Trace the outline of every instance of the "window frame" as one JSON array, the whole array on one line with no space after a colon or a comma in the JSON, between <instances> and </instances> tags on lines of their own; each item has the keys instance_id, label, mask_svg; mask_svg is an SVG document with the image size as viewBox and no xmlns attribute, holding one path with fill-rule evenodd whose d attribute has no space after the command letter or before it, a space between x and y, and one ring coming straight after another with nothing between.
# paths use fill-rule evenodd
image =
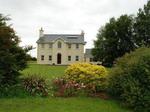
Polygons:
<instances>
[{"instance_id":1,"label":"window frame","mask_svg":"<svg viewBox=\"0 0 150 112\"><path fill-rule=\"evenodd\" d=\"M68 44L68 48L71 49L71 44Z\"/></svg>"},{"instance_id":2,"label":"window frame","mask_svg":"<svg viewBox=\"0 0 150 112\"><path fill-rule=\"evenodd\" d=\"M90 58L89 61L92 62L93 62L93 58Z\"/></svg>"},{"instance_id":3,"label":"window frame","mask_svg":"<svg viewBox=\"0 0 150 112\"><path fill-rule=\"evenodd\" d=\"M79 49L79 44L76 44L76 49Z\"/></svg>"},{"instance_id":4,"label":"window frame","mask_svg":"<svg viewBox=\"0 0 150 112\"><path fill-rule=\"evenodd\" d=\"M62 48L62 43L59 41L57 44L57 46L59 49Z\"/></svg>"},{"instance_id":5,"label":"window frame","mask_svg":"<svg viewBox=\"0 0 150 112\"><path fill-rule=\"evenodd\" d=\"M49 55L49 61L52 61L52 55Z\"/></svg>"},{"instance_id":6,"label":"window frame","mask_svg":"<svg viewBox=\"0 0 150 112\"><path fill-rule=\"evenodd\" d=\"M71 61L71 56L69 54L68 59L68 61Z\"/></svg>"},{"instance_id":7,"label":"window frame","mask_svg":"<svg viewBox=\"0 0 150 112\"><path fill-rule=\"evenodd\" d=\"M75 61L79 61L79 56L76 56L75 59Z\"/></svg>"},{"instance_id":8,"label":"window frame","mask_svg":"<svg viewBox=\"0 0 150 112\"><path fill-rule=\"evenodd\" d=\"M41 55L41 61L44 61L44 55Z\"/></svg>"},{"instance_id":9,"label":"window frame","mask_svg":"<svg viewBox=\"0 0 150 112\"><path fill-rule=\"evenodd\" d=\"M51 42L49 45L49 48L53 48L51 47L53 46Z\"/></svg>"},{"instance_id":10,"label":"window frame","mask_svg":"<svg viewBox=\"0 0 150 112\"><path fill-rule=\"evenodd\" d=\"M41 44L41 48L45 48L45 44Z\"/></svg>"}]
</instances>

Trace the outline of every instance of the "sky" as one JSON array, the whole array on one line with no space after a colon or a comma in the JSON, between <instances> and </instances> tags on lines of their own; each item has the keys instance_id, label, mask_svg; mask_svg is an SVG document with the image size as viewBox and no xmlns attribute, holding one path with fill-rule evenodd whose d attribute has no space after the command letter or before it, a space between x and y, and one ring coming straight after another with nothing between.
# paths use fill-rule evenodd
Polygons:
<instances>
[{"instance_id":1,"label":"sky","mask_svg":"<svg viewBox=\"0 0 150 112\"><path fill-rule=\"evenodd\" d=\"M92 48L93 46L93 42L96 38L96 34L98 33L98 29L102 26L103 26L108 22L111 17L116 17L116 18L123 14L131 14L136 15L136 12L137 14L139 8L141 8L146 4L147 0L0 0L0 13L1 13L6 16L7 14L13 20L9 21L9 24L12 24L12 26L21 40L20 46L31 45L35 47L37 46L36 43L39 37L39 30L41 27L44 29L44 33L49 34L80 34L83 29L85 33L85 40L87 43L84 48ZM29 52L32 56L36 56L36 49L33 50Z\"/></svg>"}]
</instances>

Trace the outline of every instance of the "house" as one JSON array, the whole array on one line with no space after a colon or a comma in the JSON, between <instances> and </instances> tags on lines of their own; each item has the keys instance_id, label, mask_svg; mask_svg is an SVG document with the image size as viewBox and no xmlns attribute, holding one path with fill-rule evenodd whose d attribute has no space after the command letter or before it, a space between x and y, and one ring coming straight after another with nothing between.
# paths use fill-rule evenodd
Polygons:
<instances>
[{"instance_id":1,"label":"house","mask_svg":"<svg viewBox=\"0 0 150 112\"><path fill-rule=\"evenodd\" d=\"M40 64L60 65L67 65L76 62L83 62L84 60L84 45L87 43L84 40L84 33L82 30L81 34L44 34L44 30L41 28L39 32L39 39L37 41L37 63Z\"/></svg>"}]
</instances>

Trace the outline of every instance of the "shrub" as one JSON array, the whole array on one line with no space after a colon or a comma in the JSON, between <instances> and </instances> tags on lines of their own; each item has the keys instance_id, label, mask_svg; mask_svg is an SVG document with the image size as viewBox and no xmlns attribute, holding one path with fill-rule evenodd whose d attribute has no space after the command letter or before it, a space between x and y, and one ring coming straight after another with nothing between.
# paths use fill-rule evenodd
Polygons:
<instances>
[{"instance_id":1,"label":"shrub","mask_svg":"<svg viewBox=\"0 0 150 112\"><path fill-rule=\"evenodd\" d=\"M94 87L95 92L102 91L106 89L107 85L107 72L105 68L106 67L95 65L94 65L87 63L76 63L71 65L70 65L65 72L65 76L67 80L75 81L75 82L80 84L82 83L87 86L91 88L92 90Z\"/></svg>"},{"instance_id":2,"label":"shrub","mask_svg":"<svg viewBox=\"0 0 150 112\"><path fill-rule=\"evenodd\" d=\"M48 86L45 79L41 77L39 77L35 75L33 76L28 76L28 77L23 79L23 85L26 91L30 93L31 95L36 96L48 96Z\"/></svg>"},{"instance_id":3,"label":"shrub","mask_svg":"<svg viewBox=\"0 0 150 112\"><path fill-rule=\"evenodd\" d=\"M29 95L24 89L22 85L21 84L17 84L12 86L8 85L7 86L5 85L6 86L1 85L0 88L0 98L6 97L4 98L8 97L6 98L18 97L22 97L20 98L24 97L28 97Z\"/></svg>"},{"instance_id":4,"label":"shrub","mask_svg":"<svg viewBox=\"0 0 150 112\"><path fill-rule=\"evenodd\" d=\"M129 54L127 54L118 60L116 65L112 70L109 82L109 89L111 94L118 98L122 101L124 105L132 108L137 112L142 112L140 111L149 112L150 110L150 85L150 48L141 48Z\"/></svg>"},{"instance_id":5,"label":"shrub","mask_svg":"<svg viewBox=\"0 0 150 112\"><path fill-rule=\"evenodd\" d=\"M73 96L80 95L85 93L85 88L86 86L82 84L77 83L74 81L68 81L64 78L57 78L53 80L52 83L52 91L54 92L53 95L55 96L68 97Z\"/></svg>"}]
</instances>

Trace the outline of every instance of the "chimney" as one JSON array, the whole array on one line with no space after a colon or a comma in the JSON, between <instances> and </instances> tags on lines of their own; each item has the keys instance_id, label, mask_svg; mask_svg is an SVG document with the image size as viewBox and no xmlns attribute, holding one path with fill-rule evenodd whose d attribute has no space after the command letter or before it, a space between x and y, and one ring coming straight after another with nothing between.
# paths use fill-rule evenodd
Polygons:
<instances>
[{"instance_id":1,"label":"chimney","mask_svg":"<svg viewBox=\"0 0 150 112\"><path fill-rule=\"evenodd\" d=\"M42 37L44 35L44 31L42 27L41 28L39 31L39 37Z\"/></svg>"},{"instance_id":2,"label":"chimney","mask_svg":"<svg viewBox=\"0 0 150 112\"><path fill-rule=\"evenodd\" d=\"M84 38L84 34L85 34L83 30L81 30L81 34Z\"/></svg>"}]
</instances>

